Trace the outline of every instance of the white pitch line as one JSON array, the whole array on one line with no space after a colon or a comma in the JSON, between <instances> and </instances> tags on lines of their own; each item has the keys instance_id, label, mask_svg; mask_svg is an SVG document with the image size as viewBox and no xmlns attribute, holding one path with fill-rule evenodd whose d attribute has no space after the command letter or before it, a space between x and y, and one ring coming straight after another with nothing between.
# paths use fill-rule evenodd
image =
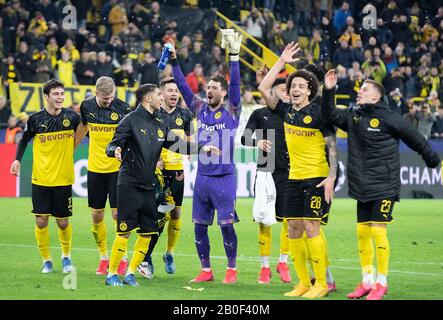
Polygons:
<instances>
[{"instance_id":1,"label":"white pitch line","mask_svg":"<svg viewBox=\"0 0 443 320\"><path fill-rule=\"evenodd\" d=\"M389 270L389 272L395 273L415 275L426 276L432 276L443 277L443 271L441 274L433 273L417 272L407 271L393 270ZM30 245L18 244L14 244L0 243L0 247L5 247L28 248L36 248L36 246ZM242 261L260 261L260 257L237 256L237 260ZM334 269L358 270L362 270L360 268L352 267L338 266L332 265L331 268ZM73 251L80 251L95 252L98 250L94 248L72 248ZM185 257L191 257L193 258L197 255L175 253L174 256ZM332 260L346 262L355 262L359 260L345 259L330 259ZM221 260L225 260L227 256L211 256L211 259ZM416 264L432 264L430 263L406 262L400 262L396 261L403 264L407 263ZM60 247L49 247L52 249L60 250ZM276 258L269 259L274 262L279 260ZM431 263L434 265L443 265L443 263ZM161 253L154 253L154 255L161 255ZM132 251L128 250L128 253L132 253Z\"/></svg>"}]
</instances>

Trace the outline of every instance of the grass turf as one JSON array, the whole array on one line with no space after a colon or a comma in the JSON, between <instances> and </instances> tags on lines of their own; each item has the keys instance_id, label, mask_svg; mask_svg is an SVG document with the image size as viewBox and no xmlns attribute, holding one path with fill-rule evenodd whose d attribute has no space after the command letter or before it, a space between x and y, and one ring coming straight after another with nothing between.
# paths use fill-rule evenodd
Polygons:
<instances>
[{"instance_id":1,"label":"grass turf","mask_svg":"<svg viewBox=\"0 0 443 320\"><path fill-rule=\"evenodd\" d=\"M132 299L195 300L211 299L246 300L250 299L279 300L296 299L284 297L283 293L292 290L293 284L282 284L275 269L279 252L278 247L280 225L273 227L273 239L271 265L273 276L270 285L261 285L257 282L260 263L258 255L257 228L251 217L252 199L238 199L237 208L241 221L235 226L238 236L238 283L231 285L222 285L226 264L220 229L215 225L210 227L211 255L215 278L214 283L190 284L189 280L196 276L200 268L195 249L193 227L190 216L191 200L185 199L182 232L176 249L175 260L177 271L174 275L165 274L162 256L165 246L166 233L163 234L154 253L155 279L149 280L137 277L141 286L137 288L128 287L114 288L104 286L104 277L94 275L99 258L91 232L91 220L86 198L74 198L73 235L73 262L77 269L77 290L67 290L62 287L65 275L61 273L60 257L61 253L54 219L50 219L51 249L54 265L54 274L41 274L41 263L34 237L34 219L29 213L32 206L30 198L1 198L0 203L0 270L0 299L116 299L128 300ZM443 200L403 200L394 207L394 221L389 227L389 237L391 245L391 257L389 281L390 290L387 299L443 299ZM324 299L344 299L360 280L360 273L355 234L355 201L346 199L335 199L326 230L332 271L336 280L338 290ZM106 214L108 230L108 251L114 238L109 210ZM127 249L132 250L136 235L132 235ZM296 277L291 263L291 273L294 281ZM202 291L188 289L205 288Z\"/></svg>"}]
</instances>

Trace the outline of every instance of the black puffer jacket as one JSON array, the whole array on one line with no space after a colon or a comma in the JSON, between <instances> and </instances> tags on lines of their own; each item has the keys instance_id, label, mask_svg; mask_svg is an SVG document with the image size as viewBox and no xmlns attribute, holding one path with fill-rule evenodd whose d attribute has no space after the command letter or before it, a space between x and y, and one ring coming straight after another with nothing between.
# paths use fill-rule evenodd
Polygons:
<instances>
[{"instance_id":1,"label":"black puffer jacket","mask_svg":"<svg viewBox=\"0 0 443 320\"><path fill-rule=\"evenodd\" d=\"M400 179L400 166L399 143L400 139L413 150L420 154L428 167L434 168L438 166L440 162L439 156L431 147L424 137L398 114L392 111L382 102L354 107L344 110L336 109L334 101L334 90L324 89L322 110L325 114L325 118L329 118L336 126L348 133L348 153L347 174L349 182L349 195L355 199L365 202L390 197L399 197L401 184Z\"/></svg>"}]
</instances>

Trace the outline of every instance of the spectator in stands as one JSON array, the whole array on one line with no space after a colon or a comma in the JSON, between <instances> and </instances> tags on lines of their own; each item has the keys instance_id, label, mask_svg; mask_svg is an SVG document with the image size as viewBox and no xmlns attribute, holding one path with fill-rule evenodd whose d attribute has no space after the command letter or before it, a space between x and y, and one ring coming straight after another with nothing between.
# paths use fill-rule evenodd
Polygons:
<instances>
[{"instance_id":1,"label":"spectator in stands","mask_svg":"<svg viewBox=\"0 0 443 320\"><path fill-rule=\"evenodd\" d=\"M35 74L35 64L29 51L28 45L25 41L21 41L19 47L19 51L15 57L15 66L20 74L23 82L33 82Z\"/></svg>"},{"instance_id":2,"label":"spectator in stands","mask_svg":"<svg viewBox=\"0 0 443 320\"><path fill-rule=\"evenodd\" d=\"M405 69L405 85L406 99L410 99L411 98L419 95L420 91L420 81L418 77L415 72L412 71L412 67L410 66L406 66Z\"/></svg>"},{"instance_id":3,"label":"spectator in stands","mask_svg":"<svg viewBox=\"0 0 443 320\"><path fill-rule=\"evenodd\" d=\"M120 66L122 67L116 69L114 73L115 79L115 84L118 86L128 87L130 88L134 87L138 79L137 74L134 68L133 63L131 59L126 59L124 63Z\"/></svg>"},{"instance_id":4,"label":"spectator in stands","mask_svg":"<svg viewBox=\"0 0 443 320\"><path fill-rule=\"evenodd\" d=\"M332 57L335 51L336 31L328 16L324 16L321 20L320 29L322 30L322 34L323 38L326 42L330 51L330 56Z\"/></svg>"},{"instance_id":5,"label":"spectator in stands","mask_svg":"<svg viewBox=\"0 0 443 320\"><path fill-rule=\"evenodd\" d=\"M126 13L125 2L126 1L118 1L117 5L116 5L111 9L109 13L108 20L109 23L112 27L112 35L116 35L118 34L126 28L128 24L128 18Z\"/></svg>"},{"instance_id":6,"label":"spectator in stands","mask_svg":"<svg viewBox=\"0 0 443 320\"><path fill-rule=\"evenodd\" d=\"M348 16L352 16L350 9L349 4L347 1L343 1L341 8L335 11L334 18L334 22L333 24L338 33L341 33L344 28L346 25L346 20Z\"/></svg>"},{"instance_id":7,"label":"spectator in stands","mask_svg":"<svg viewBox=\"0 0 443 320\"><path fill-rule=\"evenodd\" d=\"M355 31L353 26L347 26L344 32L340 37L338 40L339 42L344 41L345 41L353 48L357 47L356 46L357 41L361 41L360 35L358 35Z\"/></svg>"},{"instance_id":8,"label":"spectator in stands","mask_svg":"<svg viewBox=\"0 0 443 320\"><path fill-rule=\"evenodd\" d=\"M32 30L34 30L35 34L38 36L44 35L48 29L48 26L44 16L41 11L36 11L35 14L34 18L30 21L28 28L28 32Z\"/></svg>"},{"instance_id":9,"label":"spectator in stands","mask_svg":"<svg viewBox=\"0 0 443 320\"><path fill-rule=\"evenodd\" d=\"M193 69L193 71L189 73L186 77L186 81L193 92L195 94L199 93L205 90L206 88L206 81L205 77L203 73L203 68L201 64L196 64Z\"/></svg>"},{"instance_id":10,"label":"spectator in stands","mask_svg":"<svg viewBox=\"0 0 443 320\"><path fill-rule=\"evenodd\" d=\"M113 63L114 61L119 65L122 60L124 55L126 55L126 50L122 43L121 39L117 36L112 36L108 45L106 46L105 51L110 53Z\"/></svg>"},{"instance_id":11,"label":"spectator in stands","mask_svg":"<svg viewBox=\"0 0 443 320\"><path fill-rule=\"evenodd\" d=\"M383 61L386 67L387 73L390 73L391 71L399 66L396 57L393 53L392 48L388 46L386 46L384 50Z\"/></svg>"},{"instance_id":12,"label":"spectator in stands","mask_svg":"<svg viewBox=\"0 0 443 320\"><path fill-rule=\"evenodd\" d=\"M408 108L403 98L403 96L399 88L395 88L395 89L389 92L388 102L391 110L400 114L404 114L408 112Z\"/></svg>"},{"instance_id":13,"label":"spectator in stands","mask_svg":"<svg viewBox=\"0 0 443 320\"><path fill-rule=\"evenodd\" d=\"M432 137L435 138L443 138L443 107L441 104L438 109L438 114L436 117L436 119L433 124L432 131Z\"/></svg>"},{"instance_id":14,"label":"spectator in stands","mask_svg":"<svg viewBox=\"0 0 443 320\"><path fill-rule=\"evenodd\" d=\"M139 2L136 2L133 6L129 16L129 21L134 23L137 27L137 28L143 32L144 36L145 37L149 37L149 23L150 21L149 10L145 7Z\"/></svg>"},{"instance_id":15,"label":"spectator in stands","mask_svg":"<svg viewBox=\"0 0 443 320\"><path fill-rule=\"evenodd\" d=\"M283 49L285 44L283 39L282 36L282 32L281 28L280 23L276 22L273 25L272 29L267 35L269 48L275 53L279 55Z\"/></svg>"},{"instance_id":16,"label":"spectator in stands","mask_svg":"<svg viewBox=\"0 0 443 320\"><path fill-rule=\"evenodd\" d=\"M51 23L51 22L56 23L58 19L57 9L56 8L54 4L49 0L41 0L39 4L37 6L37 10L38 10L43 13L46 22Z\"/></svg>"},{"instance_id":17,"label":"spectator in stands","mask_svg":"<svg viewBox=\"0 0 443 320\"><path fill-rule=\"evenodd\" d=\"M418 126L417 112L421 111L421 106L419 103L411 101L408 105L408 112L404 114L403 115L402 117L406 120L415 128L419 127Z\"/></svg>"},{"instance_id":18,"label":"spectator in stands","mask_svg":"<svg viewBox=\"0 0 443 320\"><path fill-rule=\"evenodd\" d=\"M52 70L53 70L52 64L49 56L44 46L40 45L35 51L34 56L33 54L34 64L35 62L36 73L34 77L34 81L38 83L44 83L48 81L52 78L53 78L53 74Z\"/></svg>"},{"instance_id":19,"label":"spectator in stands","mask_svg":"<svg viewBox=\"0 0 443 320\"><path fill-rule=\"evenodd\" d=\"M97 41L97 36L93 33L92 32L88 34L88 40L86 44L85 43L85 48L86 48L90 51L92 51L99 52L103 50L103 47Z\"/></svg>"},{"instance_id":20,"label":"spectator in stands","mask_svg":"<svg viewBox=\"0 0 443 320\"><path fill-rule=\"evenodd\" d=\"M8 120L7 124L8 124L5 135L5 144L17 144L21 137L21 134L23 130L18 124L17 118L12 115L11 115Z\"/></svg>"},{"instance_id":21,"label":"spectator in stands","mask_svg":"<svg viewBox=\"0 0 443 320\"><path fill-rule=\"evenodd\" d=\"M9 98L9 87L10 83L19 82L23 81L22 80L20 73L16 67L15 64L15 60L13 55L11 54L10 53L6 59L5 63L2 63L1 68L2 66L2 73L1 71L3 83L5 90Z\"/></svg>"},{"instance_id":22,"label":"spectator in stands","mask_svg":"<svg viewBox=\"0 0 443 320\"><path fill-rule=\"evenodd\" d=\"M124 29L119 35L128 55L128 57L134 60L138 60L138 54L143 52L143 34L137 27L134 23L129 23L127 28Z\"/></svg>"},{"instance_id":23,"label":"spectator in stands","mask_svg":"<svg viewBox=\"0 0 443 320\"><path fill-rule=\"evenodd\" d=\"M439 99L438 93L436 90L432 90L429 95L427 99L428 104L430 105L431 111L432 113L436 113L441 105L441 103Z\"/></svg>"},{"instance_id":24,"label":"spectator in stands","mask_svg":"<svg viewBox=\"0 0 443 320\"><path fill-rule=\"evenodd\" d=\"M392 32L389 28L381 18L380 18L378 19L377 20L377 24L376 35L378 43L382 44L386 43L386 44L390 45L394 38Z\"/></svg>"},{"instance_id":25,"label":"spectator in stands","mask_svg":"<svg viewBox=\"0 0 443 320\"><path fill-rule=\"evenodd\" d=\"M112 78L114 74L114 69L115 69L111 62L112 58L105 53L107 52L102 51L98 53L98 57L96 67L95 66L96 72L96 77L97 79L103 76L111 77Z\"/></svg>"},{"instance_id":26,"label":"spectator in stands","mask_svg":"<svg viewBox=\"0 0 443 320\"><path fill-rule=\"evenodd\" d=\"M306 35L310 35L312 32L311 20L311 16L313 11L312 2L311 0L294 0L294 14L293 18L299 27L300 34Z\"/></svg>"},{"instance_id":27,"label":"spectator in stands","mask_svg":"<svg viewBox=\"0 0 443 320\"><path fill-rule=\"evenodd\" d=\"M60 50L61 54L65 53L63 52L68 52L70 56L69 55L69 60L75 63L76 61L80 60L80 54L78 50L75 46L73 41L71 38L67 38L65 44Z\"/></svg>"},{"instance_id":28,"label":"spectator in stands","mask_svg":"<svg viewBox=\"0 0 443 320\"><path fill-rule=\"evenodd\" d=\"M96 74L95 66L92 64L89 58L89 52L87 48L83 48L81 56L81 60L76 63L75 68L75 73L77 80L77 82L81 85L93 85L95 84Z\"/></svg>"},{"instance_id":29,"label":"spectator in stands","mask_svg":"<svg viewBox=\"0 0 443 320\"><path fill-rule=\"evenodd\" d=\"M353 53L351 49L346 41L342 40L341 42L340 40L340 46L335 52L333 57L333 61L334 65L341 65L345 67L347 69L352 67L352 63L354 60Z\"/></svg>"},{"instance_id":30,"label":"spectator in stands","mask_svg":"<svg viewBox=\"0 0 443 320\"><path fill-rule=\"evenodd\" d=\"M51 37L50 38L48 43L46 46L47 53L51 61L51 64L53 68L55 67L58 59L59 49L56 38L53 36Z\"/></svg>"},{"instance_id":31,"label":"spectator in stands","mask_svg":"<svg viewBox=\"0 0 443 320\"><path fill-rule=\"evenodd\" d=\"M255 38L259 41L263 41L263 29L265 26L266 22L263 18L260 12L257 8L253 7L250 14L246 16L242 23L246 28L246 32Z\"/></svg>"},{"instance_id":32,"label":"spectator in stands","mask_svg":"<svg viewBox=\"0 0 443 320\"><path fill-rule=\"evenodd\" d=\"M209 71L208 74L211 75L216 72L221 64L224 63L224 58L223 60L221 49L219 46L215 45L212 48L211 53L206 56L204 69ZM181 66L181 61L180 64Z\"/></svg>"},{"instance_id":33,"label":"spectator in stands","mask_svg":"<svg viewBox=\"0 0 443 320\"><path fill-rule=\"evenodd\" d=\"M391 30L393 34L394 39L393 40L393 46L398 44L400 42L408 44L411 42L412 35L410 30L409 29L406 15L403 14L399 16L398 15L394 16L394 20L390 27Z\"/></svg>"},{"instance_id":34,"label":"spectator in stands","mask_svg":"<svg viewBox=\"0 0 443 320\"><path fill-rule=\"evenodd\" d=\"M152 2L149 14L149 29L150 39L152 43L156 42L157 41L161 41L162 38L164 34L164 20L161 14L160 9L160 5L157 1L153 1L155 2Z\"/></svg>"},{"instance_id":35,"label":"spectator in stands","mask_svg":"<svg viewBox=\"0 0 443 320\"><path fill-rule=\"evenodd\" d=\"M60 80L65 86L71 86L75 83L77 82L75 78L74 69L74 63L70 60L70 56L69 52L66 51L61 54L61 59L57 61L57 63L55 69L55 74L56 78Z\"/></svg>"},{"instance_id":36,"label":"spectator in stands","mask_svg":"<svg viewBox=\"0 0 443 320\"><path fill-rule=\"evenodd\" d=\"M381 18L388 23L391 23L396 15L398 16L402 13L397 4L395 0L389 0L387 7L381 12Z\"/></svg>"},{"instance_id":37,"label":"spectator in stands","mask_svg":"<svg viewBox=\"0 0 443 320\"><path fill-rule=\"evenodd\" d=\"M194 41L193 43L193 47L192 51L189 54L189 63L194 66L197 64L202 65L204 65L206 56L204 52L202 50L202 43L198 41Z\"/></svg>"},{"instance_id":38,"label":"spectator in stands","mask_svg":"<svg viewBox=\"0 0 443 320\"><path fill-rule=\"evenodd\" d=\"M7 100L6 97L2 96L0 96L0 129L5 128L7 127L7 123L9 118L11 115L11 110Z\"/></svg>"},{"instance_id":39,"label":"spectator in stands","mask_svg":"<svg viewBox=\"0 0 443 320\"><path fill-rule=\"evenodd\" d=\"M140 74L140 84L152 83L156 84L159 83L159 71L155 62L156 62L154 57L153 57L151 53L147 52L144 56L144 60L142 64L140 66L138 70Z\"/></svg>"},{"instance_id":40,"label":"spectator in stands","mask_svg":"<svg viewBox=\"0 0 443 320\"><path fill-rule=\"evenodd\" d=\"M438 68L436 67L431 67L430 73L431 89L432 90L439 91L441 87L441 80L439 74Z\"/></svg>"},{"instance_id":41,"label":"spectator in stands","mask_svg":"<svg viewBox=\"0 0 443 320\"><path fill-rule=\"evenodd\" d=\"M390 74L384 79L384 85L386 92L390 92L398 88L402 95L403 97L406 94L404 82L405 80L403 75L399 68L395 68L393 69L392 69Z\"/></svg>"},{"instance_id":42,"label":"spectator in stands","mask_svg":"<svg viewBox=\"0 0 443 320\"><path fill-rule=\"evenodd\" d=\"M285 44L292 42L292 41L297 42L299 37L298 29L299 28L295 27L294 21L291 19L290 18L287 22L287 25L285 30L283 30L282 35L283 40Z\"/></svg>"},{"instance_id":43,"label":"spectator in stands","mask_svg":"<svg viewBox=\"0 0 443 320\"><path fill-rule=\"evenodd\" d=\"M353 84L349 78L347 71L345 67L341 65L336 66L337 71L337 75L338 79L337 84L337 88L336 93L340 95L349 95L349 94L353 89Z\"/></svg>"},{"instance_id":44,"label":"spectator in stands","mask_svg":"<svg viewBox=\"0 0 443 320\"><path fill-rule=\"evenodd\" d=\"M431 111L430 107L428 103L424 103L422 107L422 110L417 112L416 114L418 122L418 126L417 129L426 139L430 138L433 124L435 122L436 118L435 114L431 113Z\"/></svg>"},{"instance_id":45,"label":"spectator in stands","mask_svg":"<svg viewBox=\"0 0 443 320\"><path fill-rule=\"evenodd\" d=\"M265 23L262 29L263 29L263 42L266 46L270 46L271 37L270 37L272 32L273 32L274 25L276 22L276 20L272 13L271 13L269 9L265 9L263 10L263 14L262 16ZM271 50L275 52L272 48Z\"/></svg>"},{"instance_id":46,"label":"spectator in stands","mask_svg":"<svg viewBox=\"0 0 443 320\"><path fill-rule=\"evenodd\" d=\"M309 50L312 54L313 58L313 61L316 63L320 61L325 61L330 60L329 51L327 44L322 40L321 34L321 30L317 29L314 29L313 32L312 38L309 43Z\"/></svg>"}]
</instances>

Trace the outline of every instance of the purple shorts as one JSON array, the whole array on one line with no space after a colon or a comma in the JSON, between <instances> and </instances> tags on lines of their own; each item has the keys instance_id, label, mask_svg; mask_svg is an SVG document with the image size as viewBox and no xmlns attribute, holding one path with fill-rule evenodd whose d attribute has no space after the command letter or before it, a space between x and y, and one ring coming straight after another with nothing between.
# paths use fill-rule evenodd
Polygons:
<instances>
[{"instance_id":1,"label":"purple shorts","mask_svg":"<svg viewBox=\"0 0 443 320\"><path fill-rule=\"evenodd\" d=\"M217 220L219 225L227 224L231 224L239 221L238 216L235 210L236 192L236 174L229 174L218 176L207 176L197 174L195 182L193 198L193 211L192 213L193 223L196 223L206 225L212 225L214 217L214 210L217 209Z\"/></svg>"}]
</instances>

